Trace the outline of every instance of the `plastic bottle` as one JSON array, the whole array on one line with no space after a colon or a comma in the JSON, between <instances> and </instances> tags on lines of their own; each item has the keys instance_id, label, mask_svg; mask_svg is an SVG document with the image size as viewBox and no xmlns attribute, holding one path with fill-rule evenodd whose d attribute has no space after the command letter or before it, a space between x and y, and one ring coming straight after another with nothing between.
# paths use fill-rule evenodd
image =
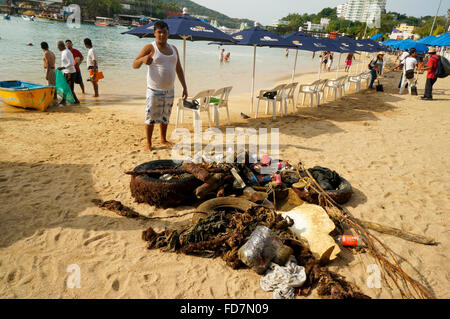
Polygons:
<instances>
[{"instance_id":1,"label":"plastic bottle","mask_svg":"<svg viewBox=\"0 0 450 319\"><path fill-rule=\"evenodd\" d=\"M363 242L360 236L348 235L340 235L336 237L335 238L336 242L341 246L355 247L359 247L363 246Z\"/></svg>"}]
</instances>

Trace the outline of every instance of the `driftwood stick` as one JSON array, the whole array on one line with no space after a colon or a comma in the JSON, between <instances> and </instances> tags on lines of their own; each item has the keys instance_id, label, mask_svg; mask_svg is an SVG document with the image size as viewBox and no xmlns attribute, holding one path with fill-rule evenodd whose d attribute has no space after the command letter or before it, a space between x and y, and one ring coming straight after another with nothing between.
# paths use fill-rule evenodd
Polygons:
<instances>
[{"instance_id":1,"label":"driftwood stick","mask_svg":"<svg viewBox=\"0 0 450 319\"><path fill-rule=\"evenodd\" d=\"M192 174L198 179L203 182L206 183L210 184L211 182L210 181L211 177L209 171L203 167L199 164L185 162L181 165L185 170Z\"/></svg>"},{"instance_id":2,"label":"driftwood stick","mask_svg":"<svg viewBox=\"0 0 450 319\"><path fill-rule=\"evenodd\" d=\"M149 170L135 171L131 171L125 172L125 174L130 175L136 176L140 175L151 174L158 174L162 175L166 174L175 175L179 175L187 173L188 172L184 170L172 169L166 169L164 170Z\"/></svg>"},{"instance_id":3,"label":"driftwood stick","mask_svg":"<svg viewBox=\"0 0 450 319\"><path fill-rule=\"evenodd\" d=\"M195 191L195 194L198 199L204 199L210 192L214 192L216 190L226 182L225 178L225 174L219 173L214 175L208 180L212 183L205 183L197 188Z\"/></svg>"},{"instance_id":4,"label":"driftwood stick","mask_svg":"<svg viewBox=\"0 0 450 319\"><path fill-rule=\"evenodd\" d=\"M372 222L364 221L365 220L356 219L357 222L363 226L381 233L392 235L406 240L426 245L437 245L438 243L432 238L427 237L403 231L399 229Z\"/></svg>"}]
</instances>

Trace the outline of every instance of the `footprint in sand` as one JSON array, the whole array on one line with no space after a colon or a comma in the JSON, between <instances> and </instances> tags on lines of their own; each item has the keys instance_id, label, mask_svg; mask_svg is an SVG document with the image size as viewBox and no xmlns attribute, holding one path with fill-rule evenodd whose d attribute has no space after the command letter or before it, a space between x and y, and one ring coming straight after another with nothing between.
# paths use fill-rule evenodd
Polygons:
<instances>
[{"instance_id":1,"label":"footprint in sand","mask_svg":"<svg viewBox=\"0 0 450 319\"><path fill-rule=\"evenodd\" d=\"M118 291L120 287L120 284L118 280L116 278L112 284L112 288L116 291Z\"/></svg>"},{"instance_id":2,"label":"footprint in sand","mask_svg":"<svg viewBox=\"0 0 450 319\"><path fill-rule=\"evenodd\" d=\"M101 234L96 236L95 236L87 240L83 243L84 246L88 246L91 243L95 241L99 240L108 236L108 234Z\"/></svg>"}]
</instances>

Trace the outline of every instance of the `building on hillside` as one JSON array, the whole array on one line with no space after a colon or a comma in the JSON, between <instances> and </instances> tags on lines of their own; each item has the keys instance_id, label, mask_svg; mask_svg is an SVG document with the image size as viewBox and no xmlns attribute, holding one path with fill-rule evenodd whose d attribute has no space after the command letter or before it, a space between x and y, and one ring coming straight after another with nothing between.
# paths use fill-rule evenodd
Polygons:
<instances>
[{"instance_id":1,"label":"building on hillside","mask_svg":"<svg viewBox=\"0 0 450 319\"><path fill-rule=\"evenodd\" d=\"M273 27L277 27L281 25L289 25L289 21L281 20L276 20L269 26Z\"/></svg>"},{"instance_id":2,"label":"building on hillside","mask_svg":"<svg viewBox=\"0 0 450 319\"><path fill-rule=\"evenodd\" d=\"M399 25L394 28L398 30L398 31L403 32L413 33L413 32L415 28L416 27L408 25L405 23L403 23Z\"/></svg>"},{"instance_id":3,"label":"building on hillside","mask_svg":"<svg viewBox=\"0 0 450 319\"><path fill-rule=\"evenodd\" d=\"M325 18L321 18L320 25L324 27L325 29L329 26L330 20L331 19Z\"/></svg>"},{"instance_id":4,"label":"building on hillside","mask_svg":"<svg viewBox=\"0 0 450 319\"><path fill-rule=\"evenodd\" d=\"M407 29L399 30L398 27L395 27L389 36L390 40L400 40L411 39L416 40L420 39L420 36L418 34L414 34L410 29Z\"/></svg>"},{"instance_id":5,"label":"building on hillside","mask_svg":"<svg viewBox=\"0 0 450 319\"><path fill-rule=\"evenodd\" d=\"M379 27L381 19L381 15L385 10L387 0L348 0L348 2L337 7L337 16L346 20L363 22L371 24L373 26Z\"/></svg>"},{"instance_id":6,"label":"building on hillside","mask_svg":"<svg viewBox=\"0 0 450 319\"><path fill-rule=\"evenodd\" d=\"M313 24L310 20L303 25L302 31L303 30L309 31L324 32L325 28L323 25L319 24Z\"/></svg>"}]
</instances>

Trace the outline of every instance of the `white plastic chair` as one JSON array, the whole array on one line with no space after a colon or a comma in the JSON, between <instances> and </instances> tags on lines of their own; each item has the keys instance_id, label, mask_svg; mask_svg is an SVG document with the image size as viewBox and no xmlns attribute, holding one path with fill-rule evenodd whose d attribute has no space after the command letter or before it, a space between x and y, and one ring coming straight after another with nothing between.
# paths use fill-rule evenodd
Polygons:
<instances>
[{"instance_id":1,"label":"white plastic chair","mask_svg":"<svg viewBox=\"0 0 450 319\"><path fill-rule=\"evenodd\" d=\"M355 86L356 92L359 92L361 87L361 74L359 74L349 75L346 87L347 91L349 89L352 83L355 83Z\"/></svg>"},{"instance_id":2,"label":"white plastic chair","mask_svg":"<svg viewBox=\"0 0 450 319\"><path fill-rule=\"evenodd\" d=\"M181 112L181 118L180 123L183 123L184 114L184 110L193 112L193 124L195 128L196 122L200 120L200 116L201 112L207 112L208 114L209 127L213 126L212 125L210 111L210 104L209 106L211 96L214 92L214 90L205 90L198 93L193 97L186 99L191 101L196 100L200 103L199 104L197 109L193 109L185 107L184 106L182 97L179 100L177 106L176 119L176 123L175 128L179 127L178 126L178 121Z\"/></svg>"},{"instance_id":3,"label":"white plastic chair","mask_svg":"<svg viewBox=\"0 0 450 319\"><path fill-rule=\"evenodd\" d=\"M325 80L321 80L318 86L317 91L317 106L319 106L322 99L326 101L325 96L325 89L327 85L328 81L328 79L323 79Z\"/></svg>"},{"instance_id":4,"label":"white plastic chair","mask_svg":"<svg viewBox=\"0 0 450 319\"><path fill-rule=\"evenodd\" d=\"M296 113L296 105L294 99L294 94L296 89L298 85L298 82L294 82L286 85L282 94L282 98L285 106L284 113L286 116L288 112L288 107L289 101L292 101L293 113ZM282 107L280 104L279 111Z\"/></svg>"},{"instance_id":5,"label":"white plastic chair","mask_svg":"<svg viewBox=\"0 0 450 319\"><path fill-rule=\"evenodd\" d=\"M212 102L210 101L209 105L214 109L213 112L213 120L215 121L216 127L219 127L219 109L223 107L224 108L226 108L227 114L228 125L231 125L230 118L229 108L228 105L229 95L233 87L231 86L229 87L225 87L220 89L216 91L212 94L212 97L218 97L219 101L220 102Z\"/></svg>"},{"instance_id":6,"label":"white plastic chair","mask_svg":"<svg viewBox=\"0 0 450 319\"><path fill-rule=\"evenodd\" d=\"M282 103L282 96L284 88L286 85L285 84L281 84L272 89L268 90L260 90L259 95L255 98L259 99L256 107L255 118L257 118L259 109L259 105L261 100L265 100L266 102L266 114L268 114L269 107L269 103L272 103L273 108L272 109L272 115L273 119L276 119L276 104L277 102ZM267 97L264 97L264 94L268 92L277 92L277 94L274 99L271 99Z\"/></svg>"},{"instance_id":7,"label":"white plastic chair","mask_svg":"<svg viewBox=\"0 0 450 319\"><path fill-rule=\"evenodd\" d=\"M360 77L362 83L363 80L364 81L366 82L366 90L369 86L369 84L371 76L370 71L368 71L361 73Z\"/></svg>"},{"instance_id":8,"label":"white plastic chair","mask_svg":"<svg viewBox=\"0 0 450 319\"><path fill-rule=\"evenodd\" d=\"M306 98L306 94L310 94L310 106L313 107L314 102L314 98L318 93L318 87L321 81L322 80L318 80L310 84L308 84L300 85L299 90L297 96L297 104L299 99L300 94L303 94L302 104L303 106Z\"/></svg>"},{"instance_id":9,"label":"white plastic chair","mask_svg":"<svg viewBox=\"0 0 450 319\"><path fill-rule=\"evenodd\" d=\"M326 87L327 91L327 96L329 96L331 90L333 90L334 94L334 100L337 100L337 95L338 91L340 93L340 97L342 97L344 93L344 87L347 76L345 76L335 79L329 79Z\"/></svg>"}]
</instances>

